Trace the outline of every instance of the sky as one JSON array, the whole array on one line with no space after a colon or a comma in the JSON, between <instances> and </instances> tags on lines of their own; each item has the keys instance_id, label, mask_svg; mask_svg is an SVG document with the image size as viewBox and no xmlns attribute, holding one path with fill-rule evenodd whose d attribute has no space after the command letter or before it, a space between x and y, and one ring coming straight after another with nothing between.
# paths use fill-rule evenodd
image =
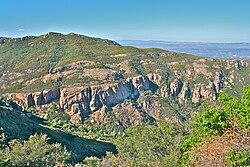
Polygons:
<instances>
[{"instance_id":1,"label":"sky","mask_svg":"<svg viewBox=\"0 0 250 167\"><path fill-rule=\"evenodd\" d=\"M51 31L55 32L68 33L72 32L90 36L105 38L116 40L153 40L176 41L209 42L250 42L250 0L0 0L0 7L1 11L0 18L0 36L5 37L17 37L29 35L40 35Z\"/></svg>"}]
</instances>

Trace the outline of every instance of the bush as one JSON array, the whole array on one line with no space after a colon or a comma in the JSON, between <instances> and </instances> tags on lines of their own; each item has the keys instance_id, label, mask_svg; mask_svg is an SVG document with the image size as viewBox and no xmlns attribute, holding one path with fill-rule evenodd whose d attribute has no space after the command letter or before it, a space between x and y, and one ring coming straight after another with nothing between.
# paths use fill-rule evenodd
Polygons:
<instances>
[{"instance_id":1,"label":"bush","mask_svg":"<svg viewBox=\"0 0 250 167\"><path fill-rule=\"evenodd\" d=\"M245 149L236 150L232 150L227 153L226 154L226 161L229 165L234 166L250 166L250 148L243 148Z\"/></svg>"},{"instance_id":2,"label":"bush","mask_svg":"<svg viewBox=\"0 0 250 167\"><path fill-rule=\"evenodd\" d=\"M219 100L222 104L220 108L211 107L203 106L203 113L198 116L193 123L192 132L190 136L186 136L181 146L183 153L182 160L184 165L193 158L193 154L192 149L194 149L199 145L204 144L204 142L212 136L221 136L226 132L224 131L230 130L234 132L239 133L249 132L250 128L250 86L243 89L243 95L241 99L239 99L236 97L222 93L219 97ZM243 162L242 157L246 162L246 156L250 157L249 156L249 151L242 154L238 152L233 151L228 153L228 160L231 165L239 162L237 161Z\"/></svg>"},{"instance_id":3,"label":"bush","mask_svg":"<svg viewBox=\"0 0 250 167\"><path fill-rule=\"evenodd\" d=\"M87 166L92 167L99 166L100 162L100 161L101 160L96 157L90 156L92 157L87 157L83 160L83 164L85 164Z\"/></svg>"},{"instance_id":4,"label":"bush","mask_svg":"<svg viewBox=\"0 0 250 167\"><path fill-rule=\"evenodd\" d=\"M35 135L28 137L30 138L26 141L13 140L8 144L9 146L1 150L0 151L0 157L1 163L7 163L6 159L11 165L12 166L29 166L36 167L55 166L57 163L66 161L70 156L70 153L58 143L54 144L48 144L48 139L46 135L41 135L35 134Z\"/></svg>"},{"instance_id":5,"label":"bush","mask_svg":"<svg viewBox=\"0 0 250 167\"><path fill-rule=\"evenodd\" d=\"M178 125L172 124L165 122L161 122L156 125L148 125L144 127L136 126L137 127L132 127L125 131L125 137L120 138L117 142L118 154L119 164L134 166L177 166L179 165L180 154L179 143L181 142L183 134L182 128Z\"/></svg>"},{"instance_id":6,"label":"bush","mask_svg":"<svg viewBox=\"0 0 250 167\"><path fill-rule=\"evenodd\" d=\"M63 110L59 108L55 105L52 105L49 112L48 111L47 119L50 126L55 127L61 127L66 124L68 124L70 121L70 116L63 111Z\"/></svg>"}]
</instances>

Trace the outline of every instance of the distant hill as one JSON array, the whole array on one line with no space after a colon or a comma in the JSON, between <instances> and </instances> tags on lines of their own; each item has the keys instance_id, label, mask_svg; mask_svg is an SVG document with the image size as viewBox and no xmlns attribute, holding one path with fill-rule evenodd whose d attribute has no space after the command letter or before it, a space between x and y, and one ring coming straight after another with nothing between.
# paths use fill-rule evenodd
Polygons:
<instances>
[{"instance_id":1,"label":"distant hill","mask_svg":"<svg viewBox=\"0 0 250 167\"><path fill-rule=\"evenodd\" d=\"M144 48L153 47L164 49L175 52L181 52L189 54L192 54L205 57L221 59L245 60L250 60L250 43L216 43L194 42L178 42L156 41L150 41L130 40L120 40L119 43L126 46L132 46L140 48Z\"/></svg>"}]
</instances>

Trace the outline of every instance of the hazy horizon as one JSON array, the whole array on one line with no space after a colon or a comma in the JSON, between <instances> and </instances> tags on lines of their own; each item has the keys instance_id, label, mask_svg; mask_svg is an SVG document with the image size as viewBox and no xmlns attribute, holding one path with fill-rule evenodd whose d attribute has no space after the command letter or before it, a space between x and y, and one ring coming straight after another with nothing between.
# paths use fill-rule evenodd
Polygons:
<instances>
[{"instance_id":1,"label":"hazy horizon","mask_svg":"<svg viewBox=\"0 0 250 167\"><path fill-rule=\"evenodd\" d=\"M85 34L73 32L68 32L52 31L48 31L50 32L46 32L39 34L28 34L17 36L7 36L9 35L4 36L0 36L0 38L20 38L28 36L40 36L48 33L51 32L63 34L65 35L73 33L76 34L92 37L97 38L101 38L115 41L119 42L120 41L133 41L150 42L150 41L157 42L168 42L175 43L173 42L179 43L177 42L196 43L228 43L250 43L250 41L199 41L181 40L167 40L151 39L112 39L107 37L97 36L96 36Z\"/></svg>"},{"instance_id":2,"label":"hazy horizon","mask_svg":"<svg viewBox=\"0 0 250 167\"><path fill-rule=\"evenodd\" d=\"M222 59L246 60L250 60L250 43L217 43L195 42L182 42L160 41L154 41L128 40L122 40L117 42L119 43L126 46L132 46L140 48L158 48L175 52L180 52L184 53L191 54L198 56L213 58Z\"/></svg>"},{"instance_id":3,"label":"hazy horizon","mask_svg":"<svg viewBox=\"0 0 250 167\"><path fill-rule=\"evenodd\" d=\"M23 1L15 0L1 1L2 13L0 16L1 23L0 28L0 36L15 37L44 34L48 32L54 32L68 33L72 32L89 36L115 40L150 40L204 42L250 42L250 21L249 23L250 12L248 8L250 5L250 1L246 0L241 0L237 1L233 0L211 0L207 1L193 0L188 1L178 0L160 0L156 2L152 0L145 1L141 0L136 1L132 0L121 1L111 0L103 1L99 0L83 1L78 0L74 1L64 0L47 0L39 1L27 0Z\"/></svg>"}]
</instances>

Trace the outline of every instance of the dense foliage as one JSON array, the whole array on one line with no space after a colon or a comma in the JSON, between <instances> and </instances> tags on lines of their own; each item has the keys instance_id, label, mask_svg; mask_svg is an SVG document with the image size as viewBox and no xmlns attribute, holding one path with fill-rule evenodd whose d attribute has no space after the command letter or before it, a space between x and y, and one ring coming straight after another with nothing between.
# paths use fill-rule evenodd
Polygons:
<instances>
[{"instance_id":1,"label":"dense foliage","mask_svg":"<svg viewBox=\"0 0 250 167\"><path fill-rule=\"evenodd\" d=\"M248 148L244 148L237 150L232 150L227 153L226 154L226 162L231 166L250 166L250 147L246 147Z\"/></svg>"},{"instance_id":2,"label":"dense foliage","mask_svg":"<svg viewBox=\"0 0 250 167\"><path fill-rule=\"evenodd\" d=\"M212 147L217 136L226 144L227 140L227 134L233 135L233 138L237 138L236 143L242 147L240 148L229 147L225 149L221 158L223 158L223 163L233 166L248 166L250 157L249 150L249 138L250 123L249 119L250 97L250 87L246 87L243 91L244 93L240 99L236 97L221 93L218 100L222 103L220 107L209 107L204 104L202 113L195 118L194 122L189 122L180 124L170 123L163 121L157 121L156 123L142 126L132 126L116 137L108 136L113 138L118 150L118 154L109 153L103 160L98 158L93 154L88 154L87 158L78 165L97 166L104 166L109 163L112 166L122 165L133 166L175 166L198 165L201 159L197 153L205 146L208 150ZM23 114L7 111L1 109L0 116L1 134L0 139L1 149L0 166L10 165L23 166L32 165L33 163L46 166L53 165L59 162L64 163L68 158L71 162L76 156L84 158L80 152L72 152L72 156L69 156L69 152L59 144L49 144L46 135L38 135L30 136L27 141L14 139L10 139L14 137L23 138L29 134L30 129L47 133L57 141L64 143L71 149L76 147L83 148L80 138L74 144L74 146L67 143L66 139L59 138L63 136L68 138L70 136L55 134L50 131L38 127L31 119L27 119L25 115L21 116ZM52 105L46 119L47 124L52 128L58 128L69 132L78 134L80 136L95 134L97 138L107 135L105 128L100 126L76 125L71 124L67 115L56 106ZM24 128L27 133L20 133ZM89 145L96 144L90 141ZM83 147L88 148L87 143ZM8 130L7 127L14 127ZM28 128L24 124L30 125Z\"/></svg>"},{"instance_id":3,"label":"dense foliage","mask_svg":"<svg viewBox=\"0 0 250 167\"><path fill-rule=\"evenodd\" d=\"M249 163L250 156L249 152L249 148L247 146L247 142L249 145L249 139L247 139L250 129L250 87L246 87L243 91L244 92L241 100L236 97L222 93L219 97L219 101L221 102L222 106L218 108L204 106L202 114L196 118L193 124L192 132L190 136L187 136L182 144L182 148L185 153L182 158L184 164L189 163L189 161L194 160L195 156L195 150L197 146L204 145L204 142L209 142L210 136L225 136L228 131L233 134L239 134L238 136L243 139L246 143L243 149L248 150L248 151L244 151L240 155L241 151L237 151L233 150L228 153L227 162L232 165L236 165L237 161L243 164Z\"/></svg>"},{"instance_id":4,"label":"dense foliage","mask_svg":"<svg viewBox=\"0 0 250 167\"><path fill-rule=\"evenodd\" d=\"M125 166L178 166L180 161L179 161L181 153L179 147L179 143L181 142L184 131L183 127L175 124L171 124L166 122L160 122L156 125L137 126L129 128L125 131L125 135L117 140L116 143L118 150L118 155L109 157L109 160L113 166L121 164Z\"/></svg>"},{"instance_id":5,"label":"dense foliage","mask_svg":"<svg viewBox=\"0 0 250 167\"><path fill-rule=\"evenodd\" d=\"M214 163L220 166L228 165L233 166L250 166L249 129L249 113L250 95L249 93L250 87L246 87L243 91L244 93L241 99L222 93L219 98L221 105L220 107L209 107L203 104L203 111L200 115L196 116L194 121L183 123L179 125L162 121L158 121L156 125L136 126L131 127L126 130L124 135L116 140L116 145L118 149L118 155L108 155L105 159L101 160L92 159L90 162L98 163L99 166L106 163L111 164L111 166L120 166L118 165L130 166L202 166L202 163L213 166ZM205 162L200 162L205 157L200 157L200 152L210 155L213 150L213 156L208 156ZM221 150L222 154L216 152L216 149ZM217 145L218 143L223 145ZM213 159L208 159L212 157Z\"/></svg>"},{"instance_id":6,"label":"dense foliage","mask_svg":"<svg viewBox=\"0 0 250 167\"><path fill-rule=\"evenodd\" d=\"M33 167L38 166L36 167L54 166L58 163L61 163L65 161L69 158L70 154L66 149L64 146L64 148L58 143L54 144L50 144L48 143L48 139L46 135L39 135L35 134L35 135L29 137L28 141L13 140L7 144L9 145L0 150L0 161L7 162L8 162L10 166L31 166Z\"/></svg>"},{"instance_id":7,"label":"dense foliage","mask_svg":"<svg viewBox=\"0 0 250 167\"><path fill-rule=\"evenodd\" d=\"M11 141L16 139L23 140L28 140L29 137L35 133L42 134L46 134L50 139L50 143L59 143L66 147L69 152L72 152L68 162L74 163L82 161L86 157L90 156L94 156L100 158L106 155L106 151L108 151L116 153L116 149L114 145L107 142L103 142L83 137L83 135L77 135L72 131L67 131L62 128L51 127L47 122L42 119L38 118L34 116L29 118L30 113L22 112L14 110L2 109L0 105L0 144L4 147ZM92 132L90 133L95 135L95 131L88 130Z\"/></svg>"}]
</instances>

